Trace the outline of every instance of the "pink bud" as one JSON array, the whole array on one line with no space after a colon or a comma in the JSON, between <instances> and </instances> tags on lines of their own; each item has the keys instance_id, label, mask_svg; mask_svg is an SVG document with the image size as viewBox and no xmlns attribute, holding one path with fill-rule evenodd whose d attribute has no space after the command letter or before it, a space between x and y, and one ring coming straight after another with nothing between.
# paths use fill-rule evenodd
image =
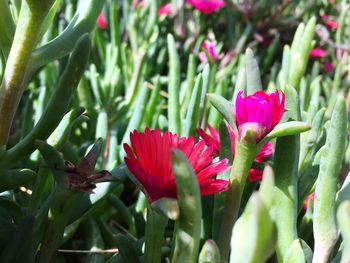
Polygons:
<instances>
[{"instance_id":1,"label":"pink bud","mask_svg":"<svg viewBox=\"0 0 350 263\"><path fill-rule=\"evenodd\" d=\"M284 112L285 96L282 91L281 94L277 91L273 93L267 93L263 91L259 91L251 95L244 98L242 96L243 91L239 91L238 95L237 95L235 107L236 107L236 124L239 132L240 138L244 140L248 136L252 136L257 143L262 139L278 124L282 117Z\"/></svg>"},{"instance_id":2,"label":"pink bud","mask_svg":"<svg viewBox=\"0 0 350 263\"><path fill-rule=\"evenodd\" d=\"M202 63L207 63L207 54L213 62L217 61L218 57L218 55L215 50L215 46L214 42L208 41L210 40L205 40L202 45L202 50L199 54L199 59L200 59Z\"/></svg>"},{"instance_id":3,"label":"pink bud","mask_svg":"<svg viewBox=\"0 0 350 263\"><path fill-rule=\"evenodd\" d=\"M334 67L332 63L325 63L324 66L324 70L328 73L332 73L334 69Z\"/></svg>"},{"instance_id":4,"label":"pink bud","mask_svg":"<svg viewBox=\"0 0 350 263\"><path fill-rule=\"evenodd\" d=\"M330 19L328 15L322 15L321 18L323 22L324 22L328 29L332 30L336 30L338 26L337 22L331 19Z\"/></svg>"},{"instance_id":5,"label":"pink bud","mask_svg":"<svg viewBox=\"0 0 350 263\"><path fill-rule=\"evenodd\" d=\"M96 22L98 26L101 30L106 30L107 26L106 20L105 18L105 14L102 12L101 12L98 17Z\"/></svg>"},{"instance_id":6,"label":"pink bud","mask_svg":"<svg viewBox=\"0 0 350 263\"><path fill-rule=\"evenodd\" d=\"M310 51L309 56L310 58L315 59L323 58L327 56L327 51L321 48L315 48Z\"/></svg>"},{"instance_id":7,"label":"pink bud","mask_svg":"<svg viewBox=\"0 0 350 263\"><path fill-rule=\"evenodd\" d=\"M306 197L306 198L303 204L304 211L306 212L307 208L308 208L308 204L311 200L312 204L313 207L315 196L315 192L312 193Z\"/></svg>"}]
</instances>

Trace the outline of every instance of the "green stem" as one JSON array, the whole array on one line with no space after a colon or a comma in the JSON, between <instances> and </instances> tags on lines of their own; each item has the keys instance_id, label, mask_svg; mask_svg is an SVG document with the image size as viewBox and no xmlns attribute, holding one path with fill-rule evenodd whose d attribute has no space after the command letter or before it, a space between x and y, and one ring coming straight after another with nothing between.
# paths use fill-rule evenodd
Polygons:
<instances>
[{"instance_id":1,"label":"green stem","mask_svg":"<svg viewBox=\"0 0 350 263\"><path fill-rule=\"evenodd\" d=\"M35 47L40 29L50 7L49 0L42 4L42 9L37 8L38 3L33 3L27 0L28 1L22 1L21 11L20 11L18 23L13 42L9 55L0 89L0 147L6 145L9 135L12 122L24 89L26 74L32 52Z\"/></svg>"},{"instance_id":2,"label":"green stem","mask_svg":"<svg viewBox=\"0 0 350 263\"><path fill-rule=\"evenodd\" d=\"M0 48L3 53L4 57L7 58L9 54L14 34L15 30L15 25L11 15L11 13L8 2L7 0L0 0L0 36L1 34L0 43Z\"/></svg>"},{"instance_id":3,"label":"green stem","mask_svg":"<svg viewBox=\"0 0 350 263\"><path fill-rule=\"evenodd\" d=\"M257 147L251 147L241 143L236 139L235 152L235 158L231 169L230 180L230 188L228 191L225 203L223 215L223 220L221 225L220 234L218 242L218 247L220 248L221 262L227 262L230 250L230 243L232 231L233 226L237 219L239 211L241 200L247 177L249 171L254 160L256 156L257 151Z\"/></svg>"},{"instance_id":4,"label":"green stem","mask_svg":"<svg viewBox=\"0 0 350 263\"><path fill-rule=\"evenodd\" d=\"M145 263L152 262L156 263L161 262L161 248L164 241L164 233L168 220L165 216L158 213L152 208L149 206L147 210L146 234L145 237Z\"/></svg>"},{"instance_id":5,"label":"green stem","mask_svg":"<svg viewBox=\"0 0 350 263\"><path fill-rule=\"evenodd\" d=\"M45 232L44 236L41 243L41 248L38 257L38 263L50 262L54 261L54 256L56 251L59 247L62 241L63 237L64 230L66 226L71 215L72 209L75 207L76 203L75 201L78 194L70 191L61 190L57 190L56 194L53 199L53 204L49 211L48 216L48 223L47 227L44 232Z\"/></svg>"}]
</instances>

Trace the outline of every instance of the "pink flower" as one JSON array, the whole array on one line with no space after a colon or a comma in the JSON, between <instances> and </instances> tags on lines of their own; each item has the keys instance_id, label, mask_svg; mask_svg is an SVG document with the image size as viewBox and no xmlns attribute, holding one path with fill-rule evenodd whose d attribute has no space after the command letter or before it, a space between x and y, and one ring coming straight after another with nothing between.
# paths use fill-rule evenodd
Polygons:
<instances>
[{"instance_id":1,"label":"pink flower","mask_svg":"<svg viewBox=\"0 0 350 263\"><path fill-rule=\"evenodd\" d=\"M186 4L187 3L196 9L200 12L204 14L210 14L215 12L222 8L225 4L224 1L220 0L186 0Z\"/></svg>"},{"instance_id":2,"label":"pink flower","mask_svg":"<svg viewBox=\"0 0 350 263\"><path fill-rule=\"evenodd\" d=\"M105 14L102 12L101 12L98 17L96 22L98 26L101 30L105 30L107 29L107 25L105 17Z\"/></svg>"},{"instance_id":3,"label":"pink flower","mask_svg":"<svg viewBox=\"0 0 350 263\"><path fill-rule=\"evenodd\" d=\"M206 143L208 147L213 147L213 153L214 157L219 156L220 148L220 140L219 133L209 124L208 127L210 134L205 133L204 129L197 129L197 133ZM259 153L254 161L256 163L262 163L273 154L273 145L270 141L269 143L265 144ZM256 169L251 168L249 172L248 177L248 181L253 182L261 180L263 171ZM227 128L229 132L231 143L232 156L234 159L235 153L235 135L231 127L227 124Z\"/></svg>"},{"instance_id":4,"label":"pink flower","mask_svg":"<svg viewBox=\"0 0 350 263\"><path fill-rule=\"evenodd\" d=\"M236 111L236 123L241 140L247 137L247 132L253 135L254 138L257 143L262 139L278 124L282 117L284 112L285 96L283 92L281 94L277 91L273 93L267 93L263 91L258 91L252 95L242 98L243 91L239 91L238 95L237 95L235 107Z\"/></svg>"},{"instance_id":5,"label":"pink flower","mask_svg":"<svg viewBox=\"0 0 350 263\"><path fill-rule=\"evenodd\" d=\"M327 51L321 48L315 48L310 51L309 56L310 58L315 59L323 58L327 56Z\"/></svg>"},{"instance_id":6,"label":"pink flower","mask_svg":"<svg viewBox=\"0 0 350 263\"><path fill-rule=\"evenodd\" d=\"M167 4L166 4L160 7L158 11L158 16L163 16L161 15L167 16L172 14L173 7L171 3Z\"/></svg>"},{"instance_id":7,"label":"pink flower","mask_svg":"<svg viewBox=\"0 0 350 263\"><path fill-rule=\"evenodd\" d=\"M130 134L131 147L124 143L124 148L126 153L125 162L129 170L139 182L142 190L151 203L163 197L177 198L176 186L171 164L171 149L177 148L184 153L192 167L196 175L200 189L201 195L210 195L228 190L228 181L215 179L214 176L230 169L227 158L212 164L214 158L212 155L213 147L206 147L204 140L195 144L193 137L186 138L184 137L180 138L175 134L168 132L162 133L158 130L154 130L146 129L144 133L139 133L136 130Z\"/></svg>"},{"instance_id":8,"label":"pink flower","mask_svg":"<svg viewBox=\"0 0 350 263\"><path fill-rule=\"evenodd\" d=\"M215 46L214 42L208 41L210 40L205 40L202 45L202 50L199 54L199 58L203 64L208 62L208 57L206 56L210 56L209 57L213 62L217 61L218 57L218 55L215 50Z\"/></svg>"},{"instance_id":9,"label":"pink flower","mask_svg":"<svg viewBox=\"0 0 350 263\"><path fill-rule=\"evenodd\" d=\"M324 22L328 29L332 30L336 30L338 26L337 22L333 20L330 19L328 15L322 15L321 18L323 22Z\"/></svg>"},{"instance_id":10,"label":"pink flower","mask_svg":"<svg viewBox=\"0 0 350 263\"><path fill-rule=\"evenodd\" d=\"M332 63L325 63L324 65L324 69L326 72L327 73L332 73L334 69L334 67Z\"/></svg>"}]
</instances>

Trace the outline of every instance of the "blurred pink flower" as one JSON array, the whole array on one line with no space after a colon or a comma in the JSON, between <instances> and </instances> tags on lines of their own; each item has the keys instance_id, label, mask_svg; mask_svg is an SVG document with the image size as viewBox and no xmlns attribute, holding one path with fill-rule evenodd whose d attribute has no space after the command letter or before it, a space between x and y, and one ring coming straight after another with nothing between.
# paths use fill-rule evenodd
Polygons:
<instances>
[{"instance_id":1,"label":"blurred pink flower","mask_svg":"<svg viewBox=\"0 0 350 263\"><path fill-rule=\"evenodd\" d=\"M239 91L236 100L235 108L236 114L236 123L241 140L245 138L248 132L253 134L254 138L257 143L262 139L278 124L282 117L284 113L285 100L285 96L283 92L281 92L281 95L277 89L275 93L267 93L263 91L258 91L252 95L248 96L244 98L242 96L243 91Z\"/></svg>"},{"instance_id":2,"label":"blurred pink flower","mask_svg":"<svg viewBox=\"0 0 350 263\"><path fill-rule=\"evenodd\" d=\"M310 51L309 56L310 58L315 59L323 58L327 56L327 51L321 48L314 48Z\"/></svg>"},{"instance_id":3,"label":"blurred pink flower","mask_svg":"<svg viewBox=\"0 0 350 263\"><path fill-rule=\"evenodd\" d=\"M147 5L146 4L144 1L140 0L133 0L133 1L131 5L132 9L136 9L139 5L142 9L143 8Z\"/></svg>"},{"instance_id":4,"label":"blurred pink flower","mask_svg":"<svg viewBox=\"0 0 350 263\"><path fill-rule=\"evenodd\" d=\"M207 134L203 129L197 129L197 133L206 143L207 147L213 147L213 153L214 157L219 156L220 150L220 140L219 133L210 125L208 125L209 133L211 134ZM261 150L254 161L254 163L262 163L273 154L273 144L270 142L263 146ZM257 169L251 168L248 175L248 181L253 182L261 180L262 178L263 171ZM231 127L227 124L227 128L230 136L231 144L232 157L234 158L235 154L235 136L233 131Z\"/></svg>"},{"instance_id":5,"label":"blurred pink flower","mask_svg":"<svg viewBox=\"0 0 350 263\"><path fill-rule=\"evenodd\" d=\"M98 17L96 22L98 26L101 30L106 30L107 26L106 20L105 18L105 14L102 12L101 12Z\"/></svg>"},{"instance_id":6,"label":"blurred pink flower","mask_svg":"<svg viewBox=\"0 0 350 263\"><path fill-rule=\"evenodd\" d=\"M158 11L158 16L160 16L165 15L163 16L171 15L172 13L173 7L172 3L168 3L170 4L166 4L160 7Z\"/></svg>"},{"instance_id":7,"label":"blurred pink flower","mask_svg":"<svg viewBox=\"0 0 350 263\"><path fill-rule=\"evenodd\" d=\"M334 20L330 19L328 15L322 15L321 18L324 23L327 27L328 29L332 30L336 30L338 26L338 23Z\"/></svg>"},{"instance_id":8,"label":"blurred pink flower","mask_svg":"<svg viewBox=\"0 0 350 263\"><path fill-rule=\"evenodd\" d=\"M205 40L202 45L202 50L199 54L199 58L203 64L208 62L207 54L213 62L217 61L218 57L218 55L215 50L215 46L214 42L208 41L210 40Z\"/></svg>"},{"instance_id":9,"label":"blurred pink flower","mask_svg":"<svg viewBox=\"0 0 350 263\"><path fill-rule=\"evenodd\" d=\"M196 9L200 12L204 14L210 14L215 12L222 8L225 4L224 1L220 0L186 0L186 4L187 3Z\"/></svg>"},{"instance_id":10,"label":"blurred pink flower","mask_svg":"<svg viewBox=\"0 0 350 263\"><path fill-rule=\"evenodd\" d=\"M327 73L332 73L334 69L334 67L332 63L325 63L324 65L324 69L326 72Z\"/></svg>"}]
</instances>

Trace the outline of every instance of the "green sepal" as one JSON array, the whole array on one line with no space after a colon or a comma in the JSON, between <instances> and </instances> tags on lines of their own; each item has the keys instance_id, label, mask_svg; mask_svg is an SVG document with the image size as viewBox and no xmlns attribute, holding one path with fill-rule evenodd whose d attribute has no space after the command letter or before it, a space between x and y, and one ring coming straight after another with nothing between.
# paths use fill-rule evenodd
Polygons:
<instances>
[{"instance_id":1,"label":"green sepal","mask_svg":"<svg viewBox=\"0 0 350 263\"><path fill-rule=\"evenodd\" d=\"M175 199L164 197L165 198L161 198L151 203L151 207L158 212L163 215L172 220L174 220L178 219L179 215L179 208L177 200Z\"/></svg>"}]
</instances>

